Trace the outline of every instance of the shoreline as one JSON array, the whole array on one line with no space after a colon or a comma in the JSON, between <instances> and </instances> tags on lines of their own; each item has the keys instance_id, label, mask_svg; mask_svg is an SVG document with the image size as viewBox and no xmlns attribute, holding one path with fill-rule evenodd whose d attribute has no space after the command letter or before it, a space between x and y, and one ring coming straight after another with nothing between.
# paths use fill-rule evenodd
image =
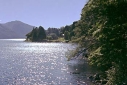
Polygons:
<instances>
[{"instance_id":1,"label":"shoreline","mask_svg":"<svg viewBox=\"0 0 127 85\"><path fill-rule=\"evenodd\" d=\"M61 39L53 40L49 40L45 39L40 41L33 41L25 39L24 41L27 42L45 42L50 43L54 42L65 43L71 43L67 40L59 40Z\"/></svg>"}]
</instances>

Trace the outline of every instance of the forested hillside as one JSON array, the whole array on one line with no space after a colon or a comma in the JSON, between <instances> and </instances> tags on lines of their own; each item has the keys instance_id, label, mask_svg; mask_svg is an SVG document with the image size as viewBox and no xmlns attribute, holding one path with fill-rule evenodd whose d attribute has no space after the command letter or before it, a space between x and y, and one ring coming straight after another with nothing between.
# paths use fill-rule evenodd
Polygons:
<instances>
[{"instance_id":1,"label":"forested hillside","mask_svg":"<svg viewBox=\"0 0 127 85\"><path fill-rule=\"evenodd\" d=\"M88 58L90 62L90 64L98 67L101 72L105 75L104 79L108 81L106 84L107 85L126 85L127 83L127 1L125 0L89 0L82 10L81 17L81 18L79 21L75 22L71 25L69 26L71 27L70 30L66 30L69 35L70 33L69 38L71 41L80 43L81 47L89 47L88 51L89 49L90 54Z\"/></svg>"}]
</instances>

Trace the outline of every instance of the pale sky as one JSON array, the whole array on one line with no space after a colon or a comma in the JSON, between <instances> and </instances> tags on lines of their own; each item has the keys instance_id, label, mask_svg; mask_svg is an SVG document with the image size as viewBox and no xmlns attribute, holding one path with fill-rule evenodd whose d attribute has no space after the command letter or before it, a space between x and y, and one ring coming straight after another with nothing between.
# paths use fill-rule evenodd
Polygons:
<instances>
[{"instance_id":1,"label":"pale sky","mask_svg":"<svg viewBox=\"0 0 127 85\"><path fill-rule=\"evenodd\" d=\"M12 21L18 20L31 25L36 26L43 26L46 30L49 27L56 27L58 28L62 26L69 25L73 23L73 21L76 21L80 19L80 17L81 11L84 6L87 2L89 0L0 0L0 23L4 23Z\"/></svg>"}]
</instances>

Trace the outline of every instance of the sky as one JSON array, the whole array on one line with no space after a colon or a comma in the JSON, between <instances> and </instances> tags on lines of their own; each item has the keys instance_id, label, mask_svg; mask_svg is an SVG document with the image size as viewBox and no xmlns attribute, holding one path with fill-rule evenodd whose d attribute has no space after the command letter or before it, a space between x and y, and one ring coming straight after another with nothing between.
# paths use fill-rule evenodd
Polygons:
<instances>
[{"instance_id":1,"label":"sky","mask_svg":"<svg viewBox=\"0 0 127 85\"><path fill-rule=\"evenodd\" d=\"M34 26L43 26L46 30L49 27L53 27L60 28L60 27L72 24L73 22L79 20L81 16L81 11L84 6L87 2L89 0L0 0L0 23L4 23L17 20L28 24Z\"/></svg>"}]
</instances>

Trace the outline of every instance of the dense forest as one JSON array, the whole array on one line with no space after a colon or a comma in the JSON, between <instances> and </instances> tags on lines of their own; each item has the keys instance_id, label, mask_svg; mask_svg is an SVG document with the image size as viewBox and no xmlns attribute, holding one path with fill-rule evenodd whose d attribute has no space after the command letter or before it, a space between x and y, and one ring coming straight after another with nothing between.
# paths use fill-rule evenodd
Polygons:
<instances>
[{"instance_id":1,"label":"dense forest","mask_svg":"<svg viewBox=\"0 0 127 85\"><path fill-rule=\"evenodd\" d=\"M90 64L98 67L101 72L105 75L104 80L105 78L108 82L107 81L106 85L126 85L127 83L127 40L127 1L125 0L89 0L82 10L81 19L70 26L72 26L71 30L73 31L68 31L70 34L74 32L74 35L70 35L71 42L72 41L74 41L80 43L82 47L86 47L90 46L89 50L90 54L88 58L90 62Z\"/></svg>"},{"instance_id":2,"label":"dense forest","mask_svg":"<svg viewBox=\"0 0 127 85\"><path fill-rule=\"evenodd\" d=\"M42 39L45 39L46 37L46 33L52 40L51 35L57 36L57 38L53 38L56 39L64 34L64 39L69 41L72 42L79 43L81 47L89 47L88 49L89 53L88 58L90 65L96 66L100 71L101 73L102 79L107 81L106 85L127 85L127 1L125 0L89 0L82 10L81 16L80 20L74 22L70 25L65 26L58 29L53 29L56 31L52 32L54 31L51 32L51 28L48 29L48 31L41 35L40 36L39 28L38 30L36 28L32 30L34 30L39 31L35 33L37 33L36 36L38 36ZM33 31L29 33L28 32L27 37L31 35L33 36L29 39L32 39L32 42L35 37L34 38L34 33ZM38 40L37 38L37 41L40 41L40 39ZM41 36L44 35L43 37ZM40 27L40 29L42 31L41 29Z\"/></svg>"},{"instance_id":3,"label":"dense forest","mask_svg":"<svg viewBox=\"0 0 127 85\"><path fill-rule=\"evenodd\" d=\"M25 35L27 36L26 41L37 42L44 42L42 41L46 42L48 40L57 40L59 36L60 37L61 37L60 32L61 31L57 28L49 28L46 30L41 26L37 27L34 27L32 31Z\"/></svg>"}]
</instances>

